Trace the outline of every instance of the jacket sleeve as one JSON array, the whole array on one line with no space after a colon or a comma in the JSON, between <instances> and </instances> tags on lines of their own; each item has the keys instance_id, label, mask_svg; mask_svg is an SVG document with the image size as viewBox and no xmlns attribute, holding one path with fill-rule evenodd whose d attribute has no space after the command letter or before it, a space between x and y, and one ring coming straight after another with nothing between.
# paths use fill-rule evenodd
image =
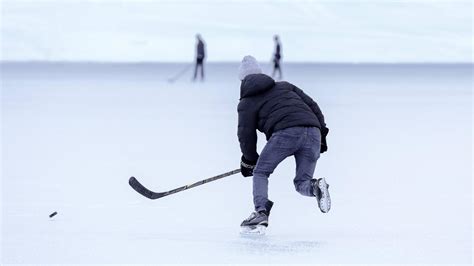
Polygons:
<instances>
[{"instance_id":1,"label":"jacket sleeve","mask_svg":"<svg viewBox=\"0 0 474 266\"><path fill-rule=\"evenodd\" d=\"M257 148L257 112L254 107L249 104L251 103L246 103L246 99L242 99L238 106L238 132L237 132L241 150L242 153L245 158L250 161L257 161L258 157Z\"/></svg>"},{"instance_id":2,"label":"jacket sleeve","mask_svg":"<svg viewBox=\"0 0 474 266\"><path fill-rule=\"evenodd\" d=\"M302 90L295 86L291 86L293 87L293 91L308 105L315 114L317 117L322 128L326 128L326 124L325 121L324 116L321 111L317 103L309 96L302 91Z\"/></svg>"}]
</instances>

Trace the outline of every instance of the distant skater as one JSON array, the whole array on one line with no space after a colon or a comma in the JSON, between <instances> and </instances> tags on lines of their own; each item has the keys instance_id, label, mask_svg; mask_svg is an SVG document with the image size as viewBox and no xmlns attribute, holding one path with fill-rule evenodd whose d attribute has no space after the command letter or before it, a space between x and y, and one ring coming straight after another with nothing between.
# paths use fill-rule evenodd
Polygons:
<instances>
[{"instance_id":1,"label":"distant skater","mask_svg":"<svg viewBox=\"0 0 474 266\"><path fill-rule=\"evenodd\" d=\"M278 165L288 157L294 157L296 164L296 173L293 181L296 191L305 196L314 197L321 211L326 214L330 209L331 203L327 184L324 178L315 179L313 176L320 153L327 151L326 137L329 131L326 125L324 117L317 103L300 89L289 82L276 82L270 77L262 73L257 61L251 56L245 56L239 68L239 78L242 82L240 88L240 101L238 105L238 137L242 154L241 161L241 172L244 177L253 176L253 199L255 210L241 225L243 232L261 233L268 225L268 220L273 204L268 197L268 182L270 176ZM257 153L257 130L265 134L267 142L260 154Z\"/></svg>"},{"instance_id":2,"label":"distant skater","mask_svg":"<svg viewBox=\"0 0 474 266\"><path fill-rule=\"evenodd\" d=\"M276 76L275 75L275 73L278 69L279 74L279 78L277 79L281 80L282 78L282 73L280 61L282 56L281 55L281 45L278 34L277 36L276 34L274 37L275 46L275 50L273 58L274 68L273 67L272 77Z\"/></svg>"},{"instance_id":3,"label":"distant skater","mask_svg":"<svg viewBox=\"0 0 474 266\"><path fill-rule=\"evenodd\" d=\"M197 42L196 49L196 61L195 65L193 81L195 81L197 77L198 68L200 68L201 80L202 82L204 79L204 69L205 49L205 45L202 38L200 34L197 34L196 37Z\"/></svg>"}]
</instances>

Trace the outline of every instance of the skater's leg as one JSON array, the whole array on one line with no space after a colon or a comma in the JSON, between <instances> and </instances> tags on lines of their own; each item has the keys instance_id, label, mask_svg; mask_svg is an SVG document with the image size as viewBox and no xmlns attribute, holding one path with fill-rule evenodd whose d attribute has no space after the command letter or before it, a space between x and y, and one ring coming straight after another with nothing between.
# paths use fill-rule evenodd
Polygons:
<instances>
[{"instance_id":1,"label":"skater's leg","mask_svg":"<svg viewBox=\"0 0 474 266\"><path fill-rule=\"evenodd\" d=\"M289 156L286 152L274 152L275 150L270 143L267 143L259 158L256 166L253 173L253 199L256 212L257 211L266 211L266 207L268 200L268 179L275 169L279 163Z\"/></svg>"},{"instance_id":2,"label":"skater's leg","mask_svg":"<svg viewBox=\"0 0 474 266\"><path fill-rule=\"evenodd\" d=\"M298 134L291 135L289 134L284 134L286 130L282 130L275 133L269 140L262 151L253 172L253 193L255 209L257 211L266 210L266 205L269 200L268 197L268 178L273 172L277 165L287 157L292 155L297 148L299 136Z\"/></svg>"},{"instance_id":3,"label":"skater's leg","mask_svg":"<svg viewBox=\"0 0 474 266\"><path fill-rule=\"evenodd\" d=\"M273 79L275 75L278 68L278 60L276 59L273 60L273 66L272 77Z\"/></svg>"},{"instance_id":4,"label":"skater's leg","mask_svg":"<svg viewBox=\"0 0 474 266\"><path fill-rule=\"evenodd\" d=\"M281 80L282 76L280 64L280 60L275 59L274 61L274 65L273 70L272 77L275 77L276 72L278 71L279 76L279 80Z\"/></svg>"},{"instance_id":5,"label":"skater's leg","mask_svg":"<svg viewBox=\"0 0 474 266\"><path fill-rule=\"evenodd\" d=\"M201 67L201 80L204 80L204 64L202 61L200 65Z\"/></svg>"},{"instance_id":6,"label":"skater's leg","mask_svg":"<svg viewBox=\"0 0 474 266\"><path fill-rule=\"evenodd\" d=\"M301 195L313 197L314 196L312 183L311 183L316 165L316 163L320 155L320 149L321 137L320 132L318 128L306 128L305 137L305 143L295 152L296 170L296 175L294 181L295 188Z\"/></svg>"},{"instance_id":7,"label":"skater's leg","mask_svg":"<svg viewBox=\"0 0 474 266\"><path fill-rule=\"evenodd\" d=\"M194 72L193 80L196 80L197 76L198 67L199 65L198 61L195 63Z\"/></svg>"}]
</instances>

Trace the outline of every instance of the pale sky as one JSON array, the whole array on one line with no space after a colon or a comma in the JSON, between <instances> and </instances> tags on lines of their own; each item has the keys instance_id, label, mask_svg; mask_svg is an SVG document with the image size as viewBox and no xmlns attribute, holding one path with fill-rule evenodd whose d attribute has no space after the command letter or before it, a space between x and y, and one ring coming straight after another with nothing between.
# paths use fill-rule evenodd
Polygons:
<instances>
[{"instance_id":1,"label":"pale sky","mask_svg":"<svg viewBox=\"0 0 474 266\"><path fill-rule=\"evenodd\" d=\"M44 1L0 0L2 10L0 27L2 52L1 60L14 61L36 60L59 61L192 61L194 56L195 34L200 32L207 45L208 61L239 61L244 55L252 54L262 61L270 60L274 48L272 37L275 33L281 36L284 61L307 62L472 62L473 35L472 30L473 3L464 0L442 1L415 0L407 1L383 0L357 1L353 0L337 1L243 1L193 0L159 1L134 1L100 0L93 1L59 0Z\"/></svg>"}]
</instances>

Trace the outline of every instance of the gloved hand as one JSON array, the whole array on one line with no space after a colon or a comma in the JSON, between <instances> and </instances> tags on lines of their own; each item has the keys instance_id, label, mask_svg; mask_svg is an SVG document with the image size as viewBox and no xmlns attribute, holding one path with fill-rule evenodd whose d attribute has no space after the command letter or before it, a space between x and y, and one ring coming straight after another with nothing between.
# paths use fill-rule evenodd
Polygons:
<instances>
[{"instance_id":1,"label":"gloved hand","mask_svg":"<svg viewBox=\"0 0 474 266\"><path fill-rule=\"evenodd\" d=\"M328 149L326 137L327 137L329 130L327 127L325 127L321 129L321 142L320 153L323 153L327 151Z\"/></svg>"},{"instance_id":2,"label":"gloved hand","mask_svg":"<svg viewBox=\"0 0 474 266\"><path fill-rule=\"evenodd\" d=\"M252 176L253 175L253 171L255 167L257 161L252 161L248 160L243 156L242 155L240 164L241 166L241 172L244 177Z\"/></svg>"}]
</instances>

